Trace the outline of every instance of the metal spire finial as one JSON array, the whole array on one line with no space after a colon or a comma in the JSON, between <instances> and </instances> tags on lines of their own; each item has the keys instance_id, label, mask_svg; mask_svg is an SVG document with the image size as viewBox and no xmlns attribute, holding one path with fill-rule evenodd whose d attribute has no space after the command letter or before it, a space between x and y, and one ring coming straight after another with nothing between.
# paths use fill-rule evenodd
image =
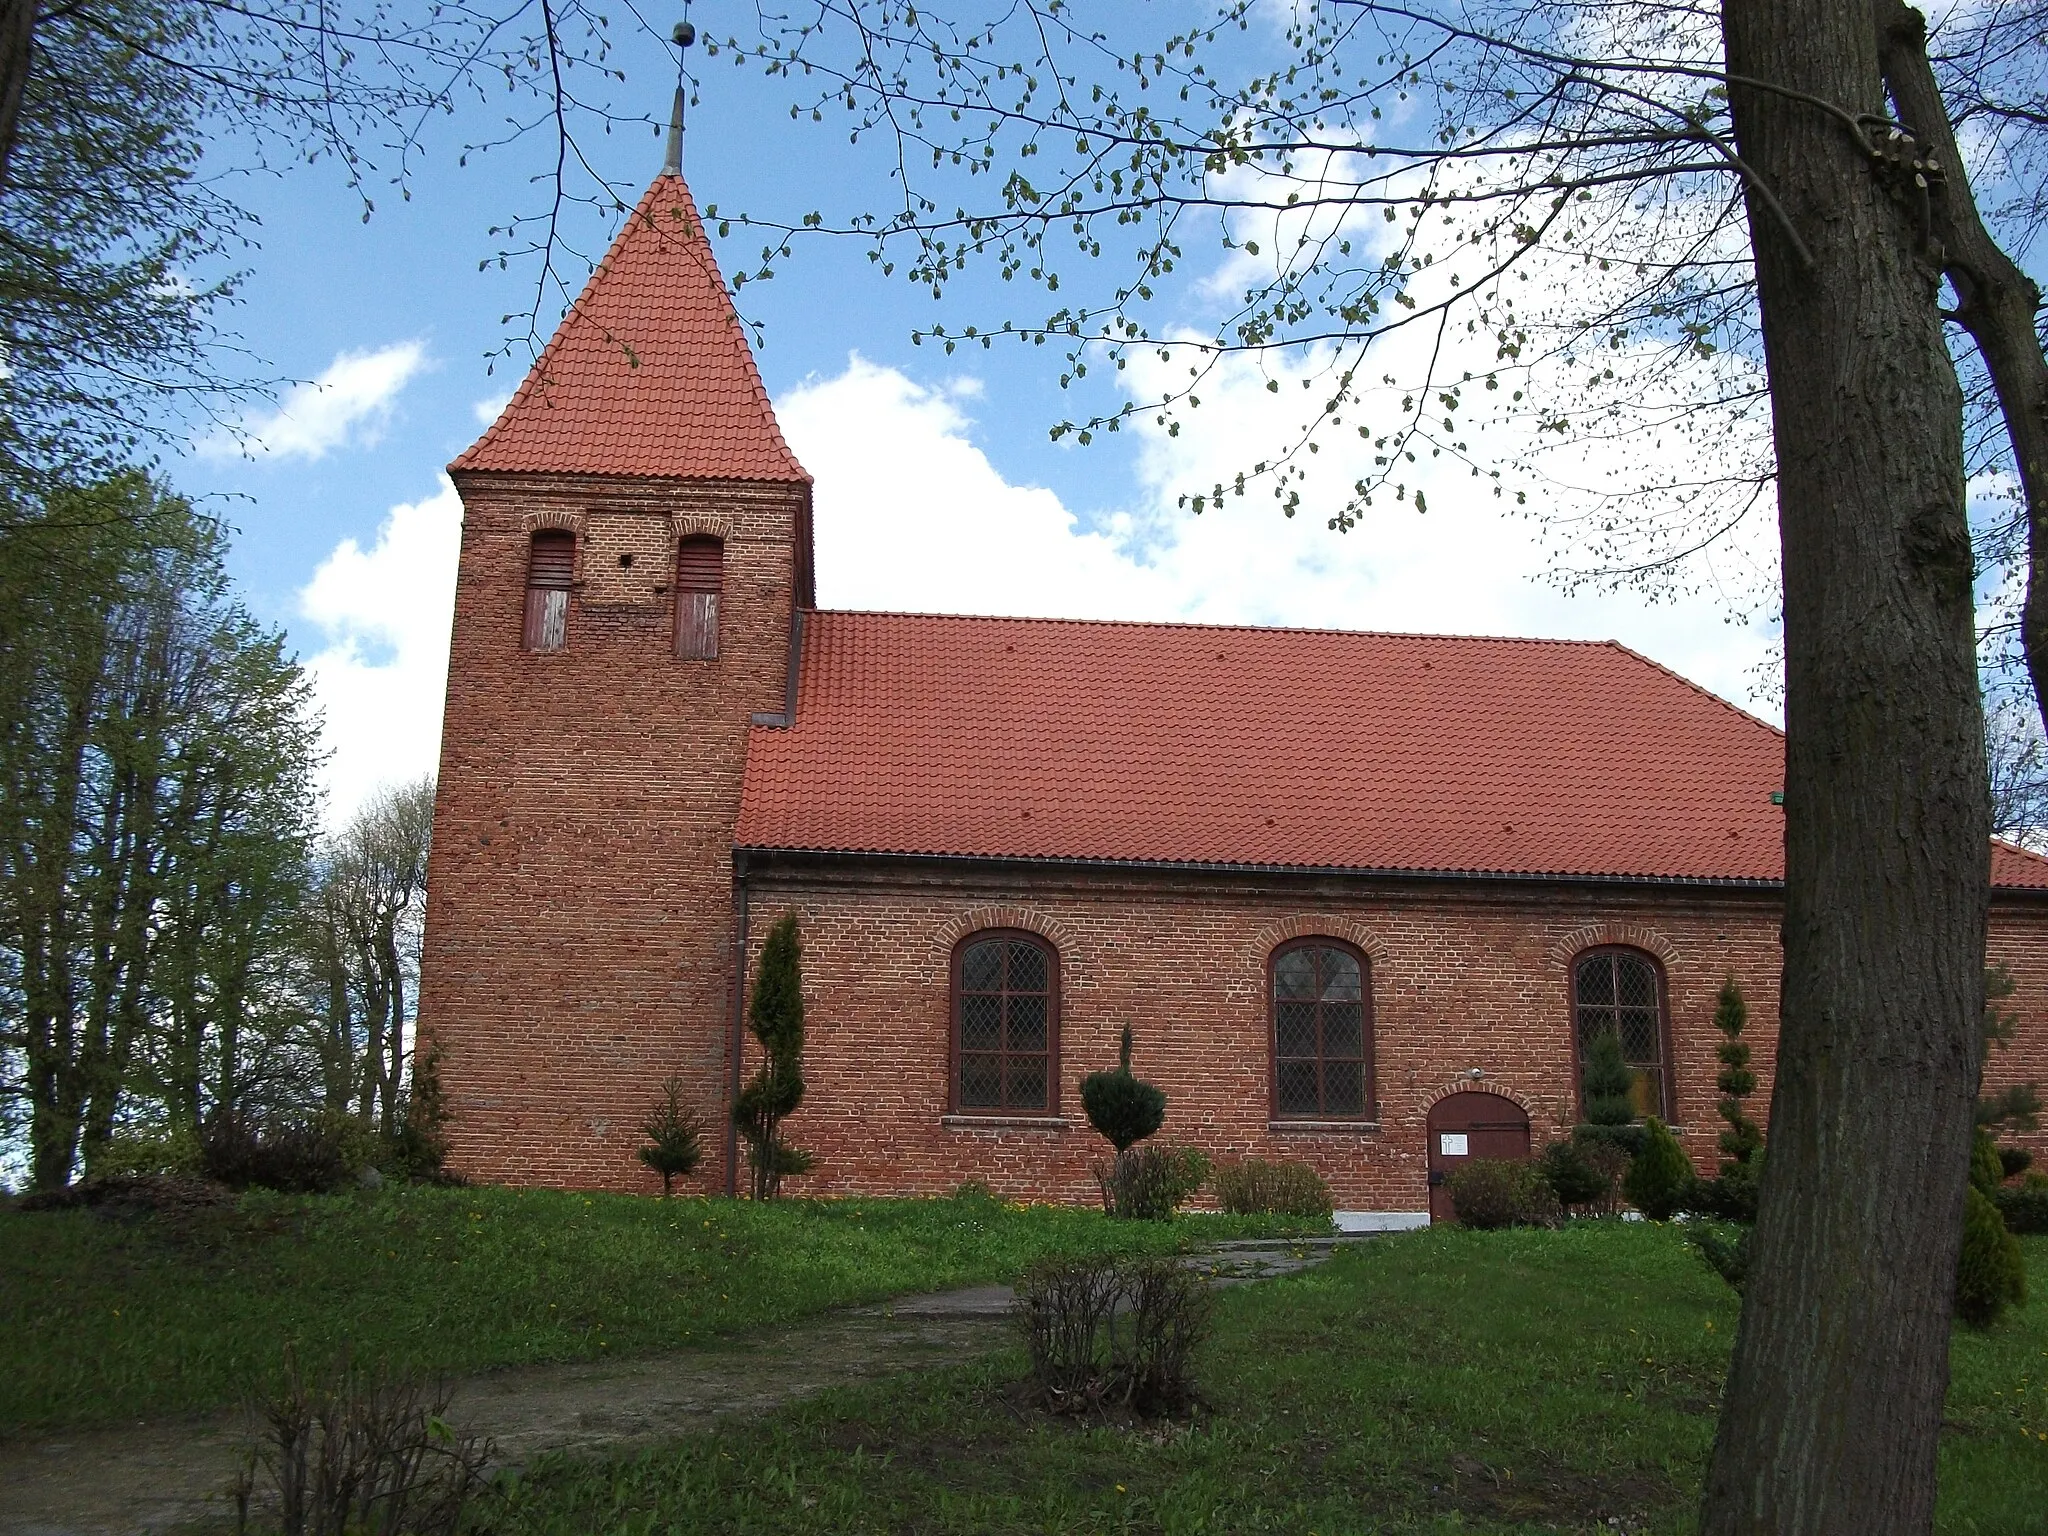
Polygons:
<instances>
[{"instance_id":1,"label":"metal spire finial","mask_svg":"<svg viewBox=\"0 0 2048 1536\"><path fill-rule=\"evenodd\" d=\"M671 36L678 49L678 82L673 101L671 119L662 174L680 176L681 170L685 104L685 77L683 71L684 51L695 41L695 30L691 23L686 20L677 23Z\"/></svg>"}]
</instances>

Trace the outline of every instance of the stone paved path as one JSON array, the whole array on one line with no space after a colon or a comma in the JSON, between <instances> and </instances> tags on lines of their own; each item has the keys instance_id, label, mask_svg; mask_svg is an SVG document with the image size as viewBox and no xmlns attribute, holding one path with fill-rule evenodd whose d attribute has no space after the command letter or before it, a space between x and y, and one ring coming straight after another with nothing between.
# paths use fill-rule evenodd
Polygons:
<instances>
[{"instance_id":1,"label":"stone paved path","mask_svg":"<svg viewBox=\"0 0 2048 1536\"><path fill-rule=\"evenodd\" d=\"M1009 1287L991 1286L901 1298L880 1306L835 1313L782 1330L708 1348L620 1360L508 1368L460 1379L448 1418L464 1430L492 1438L500 1463L518 1463L546 1450L610 1449L678 1437L730 1414L762 1411L826 1389L973 1357L1000 1344L1014 1298ZM240 1465L247 1430L238 1414L0 1440L0 1536L123 1536L164 1531L232 1513L222 1493ZM1326 1259L1336 1246L1357 1236L1219 1244L1187 1261L1222 1286L1294 1272Z\"/></svg>"}]
</instances>

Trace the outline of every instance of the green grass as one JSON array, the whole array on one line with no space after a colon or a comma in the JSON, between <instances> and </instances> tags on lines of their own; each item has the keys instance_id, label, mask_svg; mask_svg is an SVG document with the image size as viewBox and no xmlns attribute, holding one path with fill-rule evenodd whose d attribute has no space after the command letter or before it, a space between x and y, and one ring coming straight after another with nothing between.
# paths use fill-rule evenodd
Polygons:
<instances>
[{"instance_id":1,"label":"green grass","mask_svg":"<svg viewBox=\"0 0 2048 1536\"><path fill-rule=\"evenodd\" d=\"M1668 1228L1601 1222L1554 1232L1429 1232L1379 1239L1303 1276L1225 1292L1201 1376L1213 1412L1189 1429L1085 1427L1018 1413L1004 1391L1023 1371L1020 1354L875 1387L843 1390L761 1420L614 1460L543 1459L490 1497L481 1515L496 1536L684 1530L748 1536L770 1533L1412 1533L1574 1531L1674 1533L1690 1530L1737 1310L1734 1298ZM1981 1335L1958 1331L1942 1468L1941 1531L2011 1536L2048 1530L2048 1299ZM2027 1244L2036 1275L2048 1282L2048 1239Z\"/></svg>"},{"instance_id":2,"label":"green grass","mask_svg":"<svg viewBox=\"0 0 2048 1536\"><path fill-rule=\"evenodd\" d=\"M1009 1279L1040 1255L1098 1250L1161 1251L1204 1239L1303 1228L1304 1223L1268 1218L1189 1217L1171 1224L1113 1223L1089 1210L1003 1206L986 1199L750 1203L504 1190L403 1188L372 1195L289 1197L251 1193L232 1209L122 1223L88 1212L0 1213L0 1326L8 1368L0 1374L0 1427L19 1428L127 1419L224 1406L277 1377L288 1341L308 1364L329 1362L346 1346L357 1360L440 1373L520 1363L613 1357L690 1345L889 1295Z\"/></svg>"}]
</instances>

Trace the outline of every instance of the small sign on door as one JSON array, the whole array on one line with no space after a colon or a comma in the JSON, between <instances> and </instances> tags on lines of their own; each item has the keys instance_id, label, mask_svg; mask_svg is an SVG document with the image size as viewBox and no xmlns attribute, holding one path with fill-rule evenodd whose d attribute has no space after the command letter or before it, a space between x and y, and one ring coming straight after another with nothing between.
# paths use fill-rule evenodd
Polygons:
<instances>
[{"instance_id":1,"label":"small sign on door","mask_svg":"<svg viewBox=\"0 0 2048 1536\"><path fill-rule=\"evenodd\" d=\"M1468 1139L1465 1133L1440 1133L1440 1153L1444 1156L1468 1156Z\"/></svg>"}]
</instances>

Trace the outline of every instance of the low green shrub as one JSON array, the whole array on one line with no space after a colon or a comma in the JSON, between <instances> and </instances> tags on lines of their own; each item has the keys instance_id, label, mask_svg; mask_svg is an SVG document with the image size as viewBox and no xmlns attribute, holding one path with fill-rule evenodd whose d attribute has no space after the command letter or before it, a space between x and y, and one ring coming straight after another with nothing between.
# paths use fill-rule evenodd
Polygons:
<instances>
[{"instance_id":1,"label":"low green shrub","mask_svg":"<svg viewBox=\"0 0 2048 1536\"><path fill-rule=\"evenodd\" d=\"M1682 1208L1689 1213L1717 1220L1749 1224L1756 1221L1763 1155L1759 1152L1749 1162L1731 1165L1733 1170L1712 1179L1697 1179L1687 1194Z\"/></svg>"},{"instance_id":2,"label":"low green shrub","mask_svg":"<svg viewBox=\"0 0 2048 1536\"><path fill-rule=\"evenodd\" d=\"M663 1198L671 1196L673 1177L690 1175L700 1164L703 1156L704 1120L685 1104L682 1079L672 1076L663 1081L661 1095L643 1118L640 1129L647 1142L637 1150L640 1161L661 1177Z\"/></svg>"},{"instance_id":3,"label":"low green shrub","mask_svg":"<svg viewBox=\"0 0 2048 1536\"><path fill-rule=\"evenodd\" d=\"M1967 1190L1955 1301L1956 1316L1973 1327L1988 1328L2008 1306L2022 1304L2026 1297L2024 1262L2019 1246L1993 1201L1973 1184Z\"/></svg>"},{"instance_id":4,"label":"low green shrub","mask_svg":"<svg viewBox=\"0 0 2048 1536\"><path fill-rule=\"evenodd\" d=\"M1120 1151L1107 1165L1098 1165L1095 1171L1107 1214L1120 1219L1168 1220L1199 1191L1209 1174L1210 1161L1206 1154L1192 1147L1165 1148L1145 1146Z\"/></svg>"},{"instance_id":5,"label":"low green shrub","mask_svg":"<svg viewBox=\"0 0 2048 1536\"><path fill-rule=\"evenodd\" d=\"M231 1111L217 1111L204 1123L199 1138L199 1173L233 1189L263 1188L286 1193L329 1194L349 1184L362 1169L375 1166L380 1148L373 1133L350 1115L328 1112L300 1119L263 1120Z\"/></svg>"},{"instance_id":6,"label":"low green shrub","mask_svg":"<svg viewBox=\"0 0 2048 1536\"><path fill-rule=\"evenodd\" d=\"M1992 1198L2009 1231L2019 1235L2048 1235L2048 1180L2037 1177L2020 1186L2000 1188Z\"/></svg>"},{"instance_id":7,"label":"low green shrub","mask_svg":"<svg viewBox=\"0 0 2048 1536\"><path fill-rule=\"evenodd\" d=\"M2023 1175L2033 1164L2033 1154L2027 1149L2003 1145L1998 1145L1997 1150L2005 1180L2009 1181Z\"/></svg>"},{"instance_id":8,"label":"low green shrub","mask_svg":"<svg viewBox=\"0 0 2048 1536\"><path fill-rule=\"evenodd\" d=\"M1536 1163L1562 1208L1598 1206L1609 1198L1614 1186L1614 1171L1590 1154L1586 1146L1572 1140L1560 1140L1547 1144Z\"/></svg>"},{"instance_id":9,"label":"low green shrub","mask_svg":"<svg viewBox=\"0 0 2048 1536\"><path fill-rule=\"evenodd\" d=\"M1224 1212L1241 1215L1275 1214L1308 1217L1329 1216L1335 1207L1328 1186L1316 1170L1302 1162L1269 1162L1253 1157L1221 1166L1216 1174L1213 1188Z\"/></svg>"},{"instance_id":10,"label":"low green shrub","mask_svg":"<svg viewBox=\"0 0 2048 1536\"><path fill-rule=\"evenodd\" d=\"M1495 1229L1516 1226L1556 1226L1561 1216L1556 1195L1542 1169L1535 1163L1502 1159L1474 1158L1450 1174L1447 1183L1458 1222L1477 1229Z\"/></svg>"},{"instance_id":11,"label":"low green shrub","mask_svg":"<svg viewBox=\"0 0 2048 1536\"><path fill-rule=\"evenodd\" d=\"M1623 1178L1624 1193L1633 1205L1652 1221L1667 1221L1683 1207L1697 1181L1695 1171L1682 1146L1660 1119L1653 1116L1646 1118L1644 1143Z\"/></svg>"},{"instance_id":12,"label":"low green shrub","mask_svg":"<svg viewBox=\"0 0 2048 1536\"><path fill-rule=\"evenodd\" d=\"M2005 1175L1994 1139L1989 1133L1980 1129L1974 1133L1969 1176L1971 1185L1988 1197L1993 1195L2003 1182Z\"/></svg>"},{"instance_id":13,"label":"low green shrub","mask_svg":"<svg viewBox=\"0 0 2048 1536\"><path fill-rule=\"evenodd\" d=\"M1751 1241L1753 1230L1750 1226L1742 1225L1730 1228L1707 1226L1691 1234L1691 1242L1706 1263L1740 1294L1745 1288L1749 1266Z\"/></svg>"},{"instance_id":14,"label":"low green shrub","mask_svg":"<svg viewBox=\"0 0 2048 1536\"><path fill-rule=\"evenodd\" d=\"M86 1174L93 1178L128 1178L198 1174L201 1164L199 1138L189 1130L151 1130L118 1133L91 1158Z\"/></svg>"}]
</instances>

